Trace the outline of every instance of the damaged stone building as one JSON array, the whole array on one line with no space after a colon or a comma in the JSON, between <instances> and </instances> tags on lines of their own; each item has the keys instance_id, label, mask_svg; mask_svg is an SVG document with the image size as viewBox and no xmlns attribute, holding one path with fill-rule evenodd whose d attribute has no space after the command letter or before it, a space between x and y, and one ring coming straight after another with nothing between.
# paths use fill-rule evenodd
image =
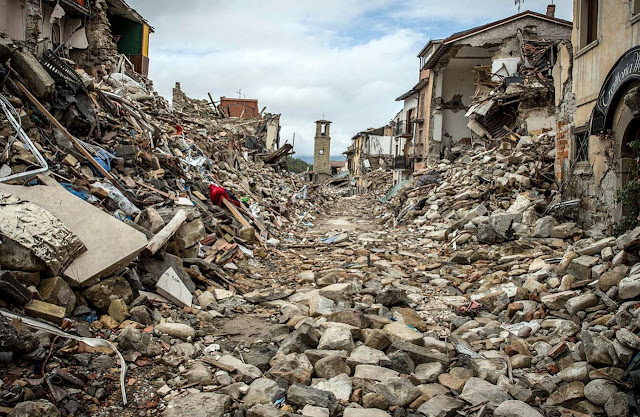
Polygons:
<instances>
[{"instance_id":1,"label":"damaged stone building","mask_svg":"<svg viewBox=\"0 0 640 417\"><path fill-rule=\"evenodd\" d=\"M452 35L440 43L430 43L435 48L421 69L430 71L428 85L433 86L424 93L424 100L429 103L428 121L423 132L427 164L433 164L448 155L453 145L461 141L469 143L473 140L495 140L505 138L510 131L519 131L526 134L532 131L539 132L554 129L553 116L555 112L553 99L554 87L551 74L555 58L557 43L570 40L573 23L554 17L554 7L550 6L547 15L526 11L508 18Z\"/></svg>"},{"instance_id":2,"label":"damaged stone building","mask_svg":"<svg viewBox=\"0 0 640 417\"><path fill-rule=\"evenodd\" d=\"M616 3L616 7L610 7L607 1L574 0L574 25L571 52L573 58L571 90L561 105L557 139L556 180L560 183L564 199L580 199L580 205L577 214L580 221L589 224L600 224L603 228L620 220L627 209L617 201L617 192L630 180L637 155L627 144L637 139L640 128L640 27L640 2L636 0Z\"/></svg>"},{"instance_id":3,"label":"damaged stone building","mask_svg":"<svg viewBox=\"0 0 640 417\"><path fill-rule=\"evenodd\" d=\"M396 115L391 123L393 130L392 154L393 158L393 183L397 184L405 180L409 179L413 172L413 158L410 157L413 147L414 127L416 122L418 99L418 94L415 87L396 99L403 102L403 108Z\"/></svg>"},{"instance_id":4,"label":"damaged stone building","mask_svg":"<svg viewBox=\"0 0 640 417\"><path fill-rule=\"evenodd\" d=\"M394 128L390 125L386 125L378 128L372 128L359 132L351 138L352 144L344 153L346 157L348 170L355 177L359 180L361 176L368 172L376 170L380 168L385 169L390 169L393 165Z\"/></svg>"},{"instance_id":5,"label":"damaged stone building","mask_svg":"<svg viewBox=\"0 0 640 417\"><path fill-rule=\"evenodd\" d=\"M149 68L149 39L153 29L146 20L123 0L72 0L52 1L30 0L0 0L0 31L16 42L27 47L39 57L49 50L58 50L58 54L65 54L89 73L96 66L116 66L120 63L116 59L118 53L124 55L131 63L137 73L147 77Z\"/></svg>"}]
</instances>

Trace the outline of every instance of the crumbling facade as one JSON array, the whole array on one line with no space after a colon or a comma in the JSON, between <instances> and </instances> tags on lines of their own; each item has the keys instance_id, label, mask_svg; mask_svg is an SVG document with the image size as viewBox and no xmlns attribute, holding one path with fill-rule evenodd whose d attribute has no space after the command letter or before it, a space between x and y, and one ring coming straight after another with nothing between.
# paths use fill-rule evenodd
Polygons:
<instances>
[{"instance_id":1,"label":"crumbling facade","mask_svg":"<svg viewBox=\"0 0 640 417\"><path fill-rule=\"evenodd\" d=\"M396 184L404 180L408 179L413 172L413 159L412 154L414 147L413 142L415 134L415 128L417 115L418 93L414 88L396 99L403 102L403 107L392 121L391 125L393 129L392 138L391 154L393 158L393 183Z\"/></svg>"},{"instance_id":2,"label":"crumbling facade","mask_svg":"<svg viewBox=\"0 0 640 417\"><path fill-rule=\"evenodd\" d=\"M558 128L557 146L556 177L562 185L564 199L580 199L580 205L577 213L579 220L587 224L599 224L603 229L619 220L625 208L617 202L617 192L628 182L634 164L635 154L628 146L629 142L635 140L640 129L639 93L637 88L640 84L640 27L640 1L622 2L611 8L607 1L587 1L574 0L574 27L572 37L572 50L573 60L571 89L573 97L561 104L564 118Z\"/></svg>"},{"instance_id":3,"label":"crumbling facade","mask_svg":"<svg viewBox=\"0 0 640 417\"><path fill-rule=\"evenodd\" d=\"M417 112L415 122L414 144L413 151L413 167L416 172L426 167L427 146L429 135L431 131L431 110L434 78L431 75L431 69L426 68L426 64L440 46L443 41L437 39L428 42L418 55L420 62L419 81L413 88L416 92L418 96Z\"/></svg>"},{"instance_id":4,"label":"crumbling facade","mask_svg":"<svg viewBox=\"0 0 640 417\"><path fill-rule=\"evenodd\" d=\"M352 144L347 155L349 161L350 171L354 176L359 177L368 172L380 169L390 169L393 165L393 149L394 139L393 134L395 130L395 126L389 125L374 129L372 128L360 132L352 137Z\"/></svg>"},{"instance_id":5,"label":"crumbling facade","mask_svg":"<svg viewBox=\"0 0 640 417\"><path fill-rule=\"evenodd\" d=\"M122 65L121 58L126 57L134 71L147 77L149 68L149 39L153 29L146 20L123 0L68 0L56 2L29 0L1 0L0 5L0 32L40 57L48 50L57 50L57 53L68 57L88 72L101 71L118 71Z\"/></svg>"},{"instance_id":6,"label":"crumbling facade","mask_svg":"<svg viewBox=\"0 0 640 417\"><path fill-rule=\"evenodd\" d=\"M473 140L494 140L506 137L510 131L517 130L524 134L555 129L553 118L555 111L553 99L554 88L551 70L555 61L555 48L558 43L571 37L571 22L555 18L551 9L548 15L527 11L508 18L453 35L439 43L421 69L429 71L429 83L431 90L425 94L425 101L430 97L429 112L424 116L430 120L425 125L424 137L425 163L432 165L449 154L452 146L461 141L469 143Z\"/></svg>"}]
</instances>

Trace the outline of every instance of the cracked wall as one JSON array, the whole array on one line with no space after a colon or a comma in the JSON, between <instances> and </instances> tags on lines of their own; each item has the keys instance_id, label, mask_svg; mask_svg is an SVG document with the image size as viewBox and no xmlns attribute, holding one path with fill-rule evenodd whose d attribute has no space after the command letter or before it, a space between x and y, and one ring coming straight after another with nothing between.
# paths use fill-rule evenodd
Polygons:
<instances>
[{"instance_id":1,"label":"cracked wall","mask_svg":"<svg viewBox=\"0 0 640 417\"><path fill-rule=\"evenodd\" d=\"M95 67L115 65L118 59L117 47L112 35L111 28L107 15L108 6L105 0L92 0L91 6L92 10L91 18L86 20L88 48L83 50L77 49L72 49L70 53L71 58L81 67L88 71Z\"/></svg>"}]
</instances>

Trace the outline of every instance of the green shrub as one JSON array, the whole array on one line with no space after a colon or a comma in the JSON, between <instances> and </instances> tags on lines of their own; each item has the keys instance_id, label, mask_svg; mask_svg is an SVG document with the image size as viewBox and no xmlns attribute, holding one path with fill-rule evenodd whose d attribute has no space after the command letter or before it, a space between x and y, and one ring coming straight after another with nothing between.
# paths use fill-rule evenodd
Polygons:
<instances>
[{"instance_id":1,"label":"green shrub","mask_svg":"<svg viewBox=\"0 0 640 417\"><path fill-rule=\"evenodd\" d=\"M640 166L637 156L635 162L631 175L631 179L617 192L617 197L616 201L621 204L624 208L623 214L620 220L614 224L614 234L618 236L640 225L640 220L638 219L640 215ZM637 155L640 148L640 141L633 141L628 143L632 151Z\"/></svg>"}]
</instances>

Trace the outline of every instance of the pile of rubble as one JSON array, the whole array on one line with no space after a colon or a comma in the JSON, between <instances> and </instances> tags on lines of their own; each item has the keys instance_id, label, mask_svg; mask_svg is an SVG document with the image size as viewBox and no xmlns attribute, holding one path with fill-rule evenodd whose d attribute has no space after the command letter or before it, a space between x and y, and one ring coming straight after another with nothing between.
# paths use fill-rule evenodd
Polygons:
<instances>
[{"instance_id":1,"label":"pile of rubble","mask_svg":"<svg viewBox=\"0 0 640 417\"><path fill-rule=\"evenodd\" d=\"M639 270L635 265L640 247L640 228L618 238L576 238L520 237L495 246L481 245L465 250L451 250L441 241L426 237L418 221L406 229L380 230L373 222L362 220L374 211L367 195L344 198L328 210L330 225L305 232L305 244L289 244L300 251L282 257L298 275L281 279L284 284L233 297L251 305L251 317L264 328L240 344L197 334L205 339L182 363L181 374L163 387L167 416L197 413L197 407L206 407L217 415L233 410L248 416L284 416L291 412L311 416L411 415L440 416L468 415L519 416L591 415L626 416L630 411L628 391L637 375L635 355L640 346L636 314L640 290ZM349 216L359 226L338 226ZM178 343L179 333L171 342L191 349L189 343ZM202 390L179 388L184 386L204 386ZM170 351L160 361L172 358Z\"/></svg>"},{"instance_id":2,"label":"pile of rubble","mask_svg":"<svg viewBox=\"0 0 640 417\"><path fill-rule=\"evenodd\" d=\"M460 245L475 236L478 229L478 240L486 244L528 235L528 229L520 226L536 220L536 209L546 209L550 201L559 198L553 178L554 145L552 137L545 134L540 136L524 136L503 141L499 150L486 148L480 145L472 146L458 145L452 149L452 161L444 160L432 169L416 172L413 180L403 187L391 201L394 212L389 212L385 206L378 210L389 225L396 225L415 218L417 224L425 225L426 236L438 240L445 240L451 232Z\"/></svg>"},{"instance_id":3,"label":"pile of rubble","mask_svg":"<svg viewBox=\"0 0 640 417\"><path fill-rule=\"evenodd\" d=\"M108 356L131 345L116 339L136 329L148 328L140 337L147 342L152 334L161 335L162 323L183 309L193 324L243 310L245 302L224 304L223 300L263 286L271 279L273 260L281 255L271 248L287 236L288 230L309 213L322 211L318 188L306 187L302 179L285 171L283 158L292 150L290 144L272 152L265 148L268 116L253 118L228 118L215 111L182 112L174 109L152 90L152 83L136 74L122 59L118 71L94 77L51 52L40 58L0 36L0 150L0 336L0 362L4 376L0 383L0 415L16 407L12 415L24 415L23 403L44 415L56 415L52 407L29 403L32 399L49 398L60 408L63 415L87 415L109 405L125 402L124 370L149 363L138 354L125 356L126 363ZM170 349L166 343L157 338L143 353L150 358Z\"/></svg>"},{"instance_id":4,"label":"pile of rubble","mask_svg":"<svg viewBox=\"0 0 640 417\"><path fill-rule=\"evenodd\" d=\"M476 87L473 97L472 105L467 109L468 127L471 131L473 142L483 141L494 146L504 138L513 135L517 132L535 135L552 130L553 122L549 123L555 113L554 94L563 94L557 91L554 82L554 71L559 72L560 64L556 65L558 50L566 47L566 41L538 39L535 35L519 32L517 36L505 42L501 47L500 54L506 56L519 55L523 62L514 68L508 68L509 58L502 62L502 66L496 71L491 66L475 68Z\"/></svg>"},{"instance_id":5,"label":"pile of rubble","mask_svg":"<svg viewBox=\"0 0 640 417\"><path fill-rule=\"evenodd\" d=\"M361 193L367 194L373 197L379 197L385 195L392 186L393 177L392 172L381 168L373 170L362 175L357 179L358 188Z\"/></svg>"},{"instance_id":6,"label":"pile of rubble","mask_svg":"<svg viewBox=\"0 0 640 417\"><path fill-rule=\"evenodd\" d=\"M403 241L430 260L405 272L429 284L416 293L432 293L456 313L438 322L439 343L451 342L446 351L457 351L457 363L445 373L441 368L431 381L453 390L458 399L430 399L434 406L427 415L448 415L443 409L460 410L470 403L465 391L477 390L487 395L475 399L492 409L507 401L495 411L496 415L541 415L520 402L539 408L545 415L592 415L625 416L636 401L630 389L638 382L637 357L640 341L638 325L640 228L616 238L607 236L599 229L582 230L574 222L564 220L562 210L573 202L560 202L552 181L553 145L546 137L520 137L515 147L503 142L501 149L459 148L454 162L442 161L435 169L420 173L387 204L376 208L377 217L388 227L399 225Z\"/></svg>"},{"instance_id":7,"label":"pile of rubble","mask_svg":"<svg viewBox=\"0 0 640 417\"><path fill-rule=\"evenodd\" d=\"M312 417L449 417L627 416L637 404L634 388L639 379L640 227L614 239L595 229L583 230L563 215L573 203L561 201L553 179L553 140L545 133L521 137L508 126L499 148L457 145L441 163L391 191L391 174L378 169L359 179L364 195L345 196L346 176L313 186L281 170L279 161L291 151L289 145L267 152L265 118L229 118L207 101L189 99L176 85L173 108L121 60L116 73L93 76L52 55L40 60L0 37L0 105L6 117L0 126L0 356L0 414L53 416L121 415L286 417L294 414ZM531 50L532 75L545 68L541 46Z\"/></svg>"}]
</instances>

